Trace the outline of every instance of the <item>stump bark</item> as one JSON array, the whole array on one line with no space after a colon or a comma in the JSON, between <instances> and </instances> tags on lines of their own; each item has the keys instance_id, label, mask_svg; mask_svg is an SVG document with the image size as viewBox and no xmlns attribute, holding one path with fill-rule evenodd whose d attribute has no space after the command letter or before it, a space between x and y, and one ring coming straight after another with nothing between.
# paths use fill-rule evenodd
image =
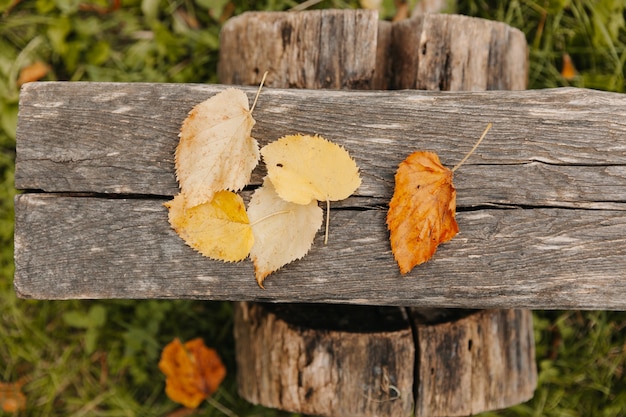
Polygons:
<instances>
[{"instance_id":1,"label":"stump bark","mask_svg":"<svg viewBox=\"0 0 626 417\"><path fill-rule=\"evenodd\" d=\"M235 304L235 331L239 392L242 397L254 403L306 414L330 416L356 416L375 415L398 416L410 415L413 408L413 387L415 348L410 321L402 308L384 307L379 308L329 305L272 305L240 302Z\"/></svg>"},{"instance_id":2,"label":"stump bark","mask_svg":"<svg viewBox=\"0 0 626 417\"><path fill-rule=\"evenodd\" d=\"M532 314L526 310L493 310L479 311L388 308L383 312L377 307L283 305L279 307L245 302L235 304L235 329L239 392L247 401L290 411L328 416L410 416L415 409L415 416L462 416L513 405L531 398L536 384ZM398 22L379 22L376 12L361 10L344 11L325 10L297 13L246 13L227 22L222 31L218 73L222 83L257 85L264 71L269 71L266 85L279 88L386 89L409 88L439 90L525 89L527 77L527 54L523 33L500 23L460 16L429 14ZM363 323L383 323L384 327L367 327Z\"/></svg>"}]
</instances>

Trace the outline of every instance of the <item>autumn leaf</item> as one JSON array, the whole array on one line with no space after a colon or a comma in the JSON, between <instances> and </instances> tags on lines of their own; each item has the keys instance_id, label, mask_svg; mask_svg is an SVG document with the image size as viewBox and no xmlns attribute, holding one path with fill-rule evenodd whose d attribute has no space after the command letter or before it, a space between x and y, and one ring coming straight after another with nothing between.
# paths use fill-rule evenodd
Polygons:
<instances>
[{"instance_id":1,"label":"autumn leaf","mask_svg":"<svg viewBox=\"0 0 626 417\"><path fill-rule=\"evenodd\" d=\"M562 57L562 63L561 76L569 81L573 80L577 74L575 67L571 58L569 54L564 53Z\"/></svg>"},{"instance_id":2,"label":"autumn leaf","mask_svg":"<svg viewBox=\"0 0 626 417\"><path fill-rule=\"evenodd\" d=\"M201 402L211 395L216 392L226 374L226 370L216 350L206 347L201 337L187 342L183 345L179 339L175 339L163 349L159 363L159 369L166 375L166 394L172 400L189 408L197 408Z\"/></svg>"},{"instance_id":3,"label":"autumn leaf","mask_svg":"<svg viewBox=\"0 0 626 417\"><path fill-rule=\"evenodd\" d=\"M439 244L449 241L458 233L459 228L455 218L456 210L456 192L453 182L453 172L461 166L479 145L491 127L491 122L470 152L452 169L444 168L435 152L418 151L411 154L400 164L395 176L395 189L390 203L386 221L390 232L391 249L402 274L410 272L412 268L429 260L435 253Z\"/></svg>"},{"instance_id":4,"label":"autumn leaf","mask_svg":"<svg viewBox=\"0 0 626 417\"><path fill-rule=\"evenodd\" d=\"M8 383L0 382L0 411L7 413L16 413L26 408L26 397L22 391L22 387L26 381L26 378L21 378L18 382Z\"/></svg>"},{"instance_id":5,"label":"autumn leaf","mask_svg":"<svg viewBox=\"0 0 626 417\"><path fill-rule=\"evenodd\" d=\"M270 274L288 263L301 258L310 250L317 231L321 226L323 218L322 211L314 200L305 205L297 204L285 201L278 196L271 181L266 178L262 187L256 190L251 199L248 209L248 214L251 222L254 235L254 244L251 250L250 256L254 264L256 281L263 289L263 280Z\"/></svg>"},{"instance_id":6,"label":"autumn leaf","mask_svg":"<svg viewBox=\"0 0 626 417\"><path fill-rule=\"evenodd\" d=\"M164 204L169 210L169 222L178 235L190 246L205 256L215 259L231 262L243 260L248 256L254 240L243 200L239 195L229 191L218 191L212 201L189 207L183 194L179 194L172 200Z\"/></svg>"},{"instance_id":7,"label":"autumn leaf","mask_svg":"<svg viewBox=\"0 0 626 417\"><path fill-rule=\"evenodd\" d=\"M169 211L169 222L178 235L190 246L209 258L232 262L240 261L250 254L254 264L256 280L261 287L266 276L307 253L322 222L323 213L317 204L317 200L329 202L346 198L358 188L361 182L357 165L345 149L318 136L293 135L284 137L266 146L259 153L256 141L250 135L254 120L245 93L235 89L228 89L195 107L183 124L176 153L176 173L182 192L165 204ZM249 208L250 222L242 199L233 192L245 187L259 158L261 152L268 168L268 175L263 186L254 193ZM328 213L326 219L326 238L328 234Z\"/></svg>"},{"instance_id":8,"label":"autumn leaf","mask_svg":"<svg viewBox=\"0 0 626 417\"><path fill-rule=\"evenodd\" d=\"M29 82L37 81L46 76L50 70L50 66L40 61L36 61L36 62L21 69L17 82L18 86L22 85Z\"/></svg>"},{"instance_id":9,"label":"autumn leaf","mask_svg":"<svg viewBox=\"0 0 626 417\"><path fill-rule=\"evenodd\" d=\"M344 199L354 193L361 183L358 167L347 151L342 147L319 136L301 135L289 135L281 138L263 147L261 152L268 171L268 176L280 197L284 200L298 204L308 204L314 200L325 201L327 209L326 219L325 244L328 238L330 202Z\"/></svg>"},{"instance_id":10,"label":"autumn leaf","mask_svg":"<svg viewBox=\"0 0 626 417\"><path fill-rule=\"evenodd\" d=\"M250 135L255 122L252 117L247 96L242 90L230 88L223 91L194 107L183 123L180 134L180 140L175 153L176 174L181 190L189 207L211 201L216 192L222 190L238 191L248 183L252 172L259 160L258 142Z\"/></svg>"},{"instance_id":11,"label":"autumn leaf","mask_svg":"<svg viewBox=\"0 0 626 417\"><path fill-rule=\"evenodd\" d=\"M327 201L335 201L347 198L360 186L361 182L357 165L344 148L319 136L301 135L289 135L281 138L263 147L261 152L268 171L268 176L280 197L284 200L298 204L309 204L312 200Z\"/></svg>"},{"instance_id":12,"label":"autumn leaf","mask_svg":"<svg viewBox=\"0 0 626 417\"><path fill-rule=\"evenodd\" d=\"M439 244L447 241L456 235L459 229L455 219L456 203L456 191L452 183L453 175L451 170L443 166L435 152L417 152L411 153L400 165L395 176L395 190L389 206L387 224L390 231L390 239L392 251L402 274L408 273L413 267L429 260L434 254Z\"/></svg>"}]
</instances>

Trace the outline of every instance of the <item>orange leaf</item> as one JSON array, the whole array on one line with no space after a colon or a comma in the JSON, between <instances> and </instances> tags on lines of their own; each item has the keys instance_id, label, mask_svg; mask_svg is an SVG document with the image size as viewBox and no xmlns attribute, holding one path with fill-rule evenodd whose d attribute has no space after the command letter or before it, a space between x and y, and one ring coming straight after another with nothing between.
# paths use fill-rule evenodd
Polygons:
<instances>
[{"instance_id":1,"label":"orange leaf","mask_svg":"<svg viewBox=\"0 0 626 417\"><path fill-rule=\"evenodd\" d=\"M565 53L562 58L562 63L561 76L569 81L573 80L576 76L576 70L572 60L569 54Z\"/></svg>"},{"instance_id":2,"label":"orange leaf","mask_svg":"<svg viewBox=\"0 0 626 417\"><path fill-rule=\"evenodd\" d=\"M26 396L20 391L25 381L19 381L15 383L0 383L0 411L8 413L15 413L21 410L24 410L26 406Z\"/></svg>"},{"instance_id":3,"label":"orange leaf","mask_svg":"<svg viewBox=\"0 0 626 417\"><path fill-rule=\"evenodd\" d=\"M436 153L419 151L411 154L400 164L395 176L395 191L390 203L387 219L387 224L390 231L390 239L392 251L402 274L410 272L413 267L429 260L434 254L439 244L448 241L457 234L459 229L455 219L456 203L456 191L452 183L453 172L441 164Z\"/></svg>"},{"instance_id":4,"label":"orange leaf","mask_svg":"<svg viewBox=\"0 0 626 417\"><path fill-rule=\"evenodd\" d=\"M158 368L166 375L166 393L170 399L189 408L197 408L200 403L215 392L226 375L226 369L216 351L205 346L202 338L196 338L183 344L176 338L163 349Z\"/></svg>"},{"instance_id":5,"label":"orange leaf","mask_svg":"<svg viewBox=\"0 0 626 417\"><path fill-rule=\"evenodd\" d=\"M48 65L40 61L37 61L32 64L21 69L17 82L18 86L30 82L37 81L46 76L50 69Z\"/></svg>"}]
</instances>

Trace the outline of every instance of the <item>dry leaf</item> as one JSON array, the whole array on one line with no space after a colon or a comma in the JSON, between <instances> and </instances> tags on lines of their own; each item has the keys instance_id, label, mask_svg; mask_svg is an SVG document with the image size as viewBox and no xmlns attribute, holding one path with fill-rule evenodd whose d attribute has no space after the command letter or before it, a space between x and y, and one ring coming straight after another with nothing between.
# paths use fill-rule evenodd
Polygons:
<instances>
[{"instance_id":1,"label":"dry leaf","mask_svg":"<svg viewBox=\"0 0 626 417\"><path fill-rule=\"evenodd\" d=\"M387 224L390 231L390 240L392 251L402 274L410 272L413 267L429 260L434 254L439 244L449 241L458 233L459 229L455 218L456 208L456 191L453 185L453 174L475 151L492 127L492 123L488 123L480 138L460 162L451 169L444 167L435 153L419 151L408 156L400 165L395 176L395 190L389 206Z\"/></svg>"},{"instance_id":2,"label":"dry leaf","mask_svg":"<svg viewBox=\"0 0 626 417\"><path fill-rule=\"evenodd\" d=\"M264 279L270 274L285 265L304 256L311 247L317 231L321 226L323 218L323 213L315 200L305 205L288 202L280 198L276 192L270 180L266 178L262 187L256 190L252 197L248 209L248 215L252 224L252 228L254 235L254 244L251 250L250 256L254 264L257 283L262 287Z\"/></svg>"},{"instance_id":3,"label":"dry leaf","mask_svg":"<svg viewBox=\"0 0 626 417\"><path fill-rule=\"evenodd\" d=\"M569 81L573 80L577 75L575 67L571 58L569 54L564 53L562 59L562 63L561 76Z\"/></svg>"},{"instance_id":4,"label":"dry leaf","mask_svg":"<svg viewBox=\"0 0 626 417\"><path fill-rule=\"evenodd\" d=\"M16 413L26 408L26 397L21 390L24 383L25 383L26 379L21 379L20 381L13 383L6 383L0 382L0 411L7 413Z\"/></svg>"},{"instance_id":5,"label":"dry leaf","mask_svg":"<svg viewBox=\"0 0 626 417\"><path fill-rule=\"evenodd\" d=\"M216 192L222 190L238 191L248 183L252 172L259 160L259 151L257 142L250 134L255 123L250 110L247 96L243 91L232 88L223 91L194 107L183 124L180 134L180 141L176 150L175 160L176 172L180 187L189 207L210 201Z\"/></svg>"},{"instance_id":6,"label":"dry leaf","mask_svg":"<svg viewBox=\"0 0 626 417\"><path fill-rule=\"evenodd\" d=\"M179 194L172 200L164 204L169 210L169 222L178 235L190 246L205 256L215 259L231 262L241 261L248 256L254 240L243 200L239 195L229 191L218 191L211 202L189 207L183 194Z\"/></svg>"},{"instance_id":7,"label":"dry leaf","mask_svg":"<svg viewBox=\"0 0 626 417\"><path fill-rule=\"evenodd\" d=\"M401 163L395 175L395 190L389 206L387 224L390 231L390 239L392 251L402 274L408 273L413 267L429 260L434 254L439 244L448 241L457 234L459 229L455 219L456 203L456 191L453 185L453 172L441 164L437 154L430 152L414 152Z\"/></svg>"},{"instance_id":8,"label":"dry leaf","mask_svg":"<svg viewBox=\"0 0 626 417\"><path fill-rule=\"evenodd\" d=\"M268 176L280 197L284 200L298 204L309 204L312 200L327 201L335 201L344 199L351 195L360 185L361 181L356 163L344 148L319 136L299 135L292 135L283 137L263 147L261 152L268 171Z\"/></svg>"},{"instance_id":9,"label":"dry leaf","mask_svg":"<svg viewBox=\"0 0 626 417\"><path fill-rule=\"evenodd\" d=\"M226 369L216 351L206 347L202 339L197 338L182 344L179 339L175 339L164 348L159 363L159 369L166 375L166 394L172 400L189 408L197 408L202 401L217 391L226 374Z\"/></svg>"},{"instance_id":10,"label":"dry leaf","mask_svg":"<svg viewBox=\"0 0 626 417\"><path fill-rule=\"evenodd\" d=\"M46 64L40 61L36 61L36 62L21 69L17 82L17 85L20 86L26 83L31 82L37 81L46 76L50 70L50 67Z\"/></svg>"}]
</instances>

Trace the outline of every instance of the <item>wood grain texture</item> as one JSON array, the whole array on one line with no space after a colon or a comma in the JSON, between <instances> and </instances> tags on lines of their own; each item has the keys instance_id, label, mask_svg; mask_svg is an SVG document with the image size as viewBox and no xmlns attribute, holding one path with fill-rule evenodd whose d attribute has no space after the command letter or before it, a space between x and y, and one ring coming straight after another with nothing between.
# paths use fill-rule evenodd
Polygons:
<instances>
[{"instance_id":1,"label":"wood grain texture","mask_svg":"<svg viewBox=\"0 0 626 417\"><path fill-rule=\"evenodd\" d=\"M521 31L505 24L466 16L447 14L425 14L393 23L391 47L393 52L391 58L393 69L391 76L391 85L397 89L408 89L452 91L514 90L522 90L526 88L527 76L527 48L525 36Z\"/></svg>"},{"instance_id":2,"label":"wood grain texture","mask_svg":"<svg viewBox=\"0 0 626 417\"><path fill-rule=\"evenodd\" d=\"M276 315L257 303L235 303L235 338L236 342L239 392L241 396L256 404L268 404L284 410L316 415L337 417L346 416L362 417L371 416L411 416L413 409L413 395L415 348L411 327L406 319L403 328L364 333L347 330L332 330L299 326L290 320ZM373 319L371 310L366 309L369 321ZM339 321L343 317L334 317Z\"/></svg>"},{"instance_id":3,"label":"wood grain texture","mask_svg":"<svg viewBox=\"0 0 626 417\"><path fill-rule=\"evenodd\" d=\"M248 12L231 19L223 26L220 36L220 59L218 67L218 77L225 84L254 85L259 83L265 71L269 72L265 85L295 88L325 88L370 89L376 63L378 12L370 10L317 10L304 13L280 12ZM229 59L224 59L223 53L229 54Z\"/></svg>"},{"instance_id":4,"label":"wood grain texture","mask_svg":"<svg viewBox=\"0 0 626 417\"><path fill-rule=\"evenodd\" d=\"M368 209L337 209L332 211L329 244L324 246L322 233L318 233L313 247L306 257L285 267L265 280L266 291L257 287L251 262L230 264L209 260L187 247L169 226L163 200L147 198L143 199L76 197L34 193L16 196L15 289L21 297L49 299L100 298L182 298L287 302L308 302L435 307L560 309L626 309L626 210L576 210L564 208L482 209L457 213L461 232L451 241L441 246L433 259L405 276L400 276L389 247L384 207Z\"/></svg>"},{"instance_id":5,"label":"wood grain texture","mask_svg":"<svg viewBox=\"0 0 626 417\"><path fill-rule=\"evenodd\" d=\"M560 89L536 91L442 92L407 91L373 92L265 89L253 114L257 121L252 134L263 145L287 133L318 133L348 149L363 173L363 183L355 195L371 198L371 204L386 203L392 194L393 176L399 162L415 149L436 151L446 166L457 163L471 147L489 121L495 124L478 150L455 175L459 208L493 205L573 207L622 210L625 206L626 162L626 95L579 89ZM132 84L102 83L44 83L31 83L22 88L17 137L16 188L53 192L80 192L172 196L178 192L174 171L173 153L178 141L178 130L188 111L197 103L226 87L217 85ZM264 171L261 163L253 177L253 184L259 184ZM255 89L245 88L251 98Z\"/></svg>"},{"instance_id":6,"label":"wood grain texture","mask_svg":"<svg viewBox=\"0 0 626 417\"><path fill-rule=\"evenodd\" d=\"M266 304L239 302L234 305L247 319L236 319L238 378L241 396L254 403L300 412L338 416L343 415L399 416L411 414L412 385L418 386L421 391L416 408L424 415L446 415L459 412L462 401L467 414L520 402L520 392L505 392L495 401L490 397L491 391L479 387L525 385L524 396L534 381L513 382L509 379L525 378L526 374L511 372L473 372L473 368L460 366L453 360L436 362L448 379L438 369L436 381L432 381L429 363L423 359L415 372L415 382L406 379L413 361L406 348L398 352L397 347L407 346L406 317L395 319L405 324L401 330L383 329L354 333L361 324L374 322L380 307L290 304ZM290 37L288 42L276 34L279 28L291 35L295 31L293 21L305 21L326 32L318 37L335 38L345 27L343 18L338 20L314 12L306 15L260 13L241 17L226 24L221 36L220 65L230 70L221 72L220 82L229 84L243 82L242 74L251 74L244 84L258 83L258 68L268 68L272 87L285 88L303 85L302 80L316 80L311 87L388 89L408 80L406 87L413 88L417 85L439 89L476 89L523 87L526 81L526 47L523 34L502 24L455 16L430 15L401 22L378 22L377 35L368 24L356 35L340 36L338 41L323 42L300 35ZM466 347L467 342L445 327L434 325L432 332L441 343L428 346L447 353L460 343ZM344 207L371 207L386 205L386 200L373 197L361 198L340 204ZM492 328L483 317L491 317L496 329L505 327L497 319L503 314L490 310L490 314L477 316L482 326ZM347 322L349 333L329 330L323 323ZM315 371L323 378L309 378L310 370L320 362L334 365ZM321 82L327 69L344 66L345 71L331 71L330 85ZM376 43L376 67L372 76L372 44ZM421 344L421 358L437 353ZM479 388L470 390L457 382L466 379ZM523 341L532 340L532 326L526 326ZM267 41L245 43L250 33ZM471 353L461 350L458 355L471 364ZM356 16L352 11L334 11L347 17ZM499 352L517 349L496 345ZM511 43L510 32L522 43ZM307 317L306 322L294 321L293 317ZM272 313L275 308L283 309L282 316ZM355 73L361 74L362 80L355 84ZM276 74L275 64L286 68ZM447 395L462 390L465 395ZM507 61L508 56L515 56L516 62ZM272 352L280 352L280 358L272 357ZM309 60L302 51L316 57ZM439 313L458 311L437 309ZM294 370L298 370L299 378L293 378ZM393 383L398 387L397 392L390 389ZM348 62L343 62L347 56L355 56ZM514 337L509 343L520 345ZM381 373L389 382L381 382ZM493 82L500 75L500 85Z\"/></svg>"},{"instance_id":7,"label":"wood grain texture","mask_svg":"<svg viewBox=\"0 0 626 417\"><path fill-rule=\"evenodd\" d=\"M223 26L220 38L220 61L218 67L219 80L226 84L254 85L259 83L264 72L268 71L267 86L289 88L375 89L412 89L449 91L508 90L520 90L526 88L527 74L527 50L525 37L522 32L503 23L450 14L426 14L392 23L378 20L377 12L369 10L322 10L303 13L249 12L231 19Z\"/></svg>"},{"instance_id":8,"label":"wood grain texture","mask_svg":"<svg viewBox=\"0 0 626 417\"><path fill-rule=\"evenodd\" d=\"M416 379L421 382L416 385L416 416L448 417L474 415L483 411L503 408L529 400L533 395L537 380L537 373L535 364L532 313L528 310L483 310L462 319L436 324L416 323L417 356Z\"/></svg>"}]
</instances>

